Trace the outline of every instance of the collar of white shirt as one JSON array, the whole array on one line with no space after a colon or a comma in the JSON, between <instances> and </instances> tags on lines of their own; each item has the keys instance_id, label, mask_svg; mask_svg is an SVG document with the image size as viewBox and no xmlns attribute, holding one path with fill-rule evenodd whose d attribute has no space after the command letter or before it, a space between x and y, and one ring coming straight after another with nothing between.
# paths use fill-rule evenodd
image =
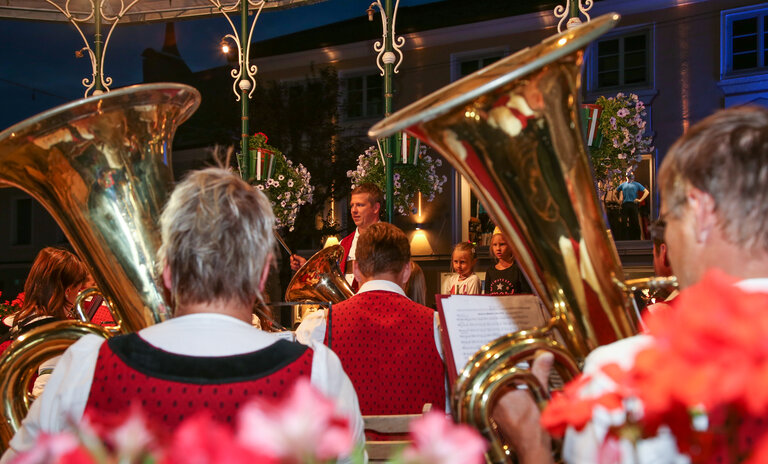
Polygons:
<instances>
[{"instance_id":1,"label":"collar of white shirt","mask_svg":"<svg viewBox=\"0 0 768 464\"><path fill-rule=\"evenodd\" d=\"M402 288L394 282L386 280L372 280L366 282L359 287L358 294L370 291L387 291L397 293L403 296L406 296Z\"/></svg>"}]
</instances>

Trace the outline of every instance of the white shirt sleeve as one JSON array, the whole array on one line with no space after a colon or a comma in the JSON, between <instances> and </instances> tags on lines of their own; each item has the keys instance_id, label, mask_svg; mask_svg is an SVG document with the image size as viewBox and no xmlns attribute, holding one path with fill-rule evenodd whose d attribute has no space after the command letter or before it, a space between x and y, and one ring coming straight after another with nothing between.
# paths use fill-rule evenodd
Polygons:
<instances>
[{"instance_id":1,"label":"white shirt sleeve","mask_svg":"<svg viewBox=\"0 0 768 464\"><path fill-rule=\"evenodd\" d=\"M325 310L321 310L315 311L306 315L300 324L296 329L296 341L309 346L312 342L323 344L325 338L326 326L326 321Z\"/></svg>"},{"instance_id":2,"label":"white shirt sleeve","mask_svg":"<svg viewBox=\"0 0 768 464\"><path fill-rule=\"evenodd\" d=\"M591 352L585 361L584 374L592 378L582 391L583 396L595 396L615 389L615 383L601 371L603 366L614 362L626 370L632 366L636 354L650 343L652 339L645 335L638 335L603 346ZM604 410L595 410L591 421L580 431L571 428L567 430L563 447L564 462L573 463L598 462L601 446L611 426L621 424L623 414L612 414ZM668 430L662 429L656 437L639 441L635 450L623 443L621 463L654 463L659 464L688 462L678 453L674 438Z\"/></svg>"},{"instance_id":3,"label":"white shirt sleeve","mask_svg":"<svg viewBox=\"0 0 768 464\"><path fill-rule=\"evenodd\" d=\"M48 381L42 394L32 405L20 428L9 443L9 448L3 455L0 463L4 464L10 461L16 453L31 449L41 432L54 433L64 431L70 423L78 423L82 417L88 398L100 347L105 339L95 335L85 335L65 351Z\"/></svg>"},{"instance_id":4,"label":"white shirt sleeve","mask_svg":"<svg viewBox=\"0 0 768 464\"><path fill-rule=\"evenodd\" d=\"M39 397L43 392L53 370L62 356L56 356L43 362L38 369L38 376L35 380L32 394L34 398Z\"/></svg>"},{"instance_id":5,"label":"white shirt sleeve","mask_svg":"<svg viewBox=\"0 0 768 464\"><path fill-rule=\"evenodd\" d=\"M311 383L324 394L335 401L338 411L350 417L352 430L357 444L363 447L365 443L364 426L357 396L351 381L343 370L341 363L336 354L321 343L312 342L308 345L314 350ZM337 461L341 463L352 463L351 457ZM367 454L364 461L367 462Z\"/></svg>"}]
</instances>

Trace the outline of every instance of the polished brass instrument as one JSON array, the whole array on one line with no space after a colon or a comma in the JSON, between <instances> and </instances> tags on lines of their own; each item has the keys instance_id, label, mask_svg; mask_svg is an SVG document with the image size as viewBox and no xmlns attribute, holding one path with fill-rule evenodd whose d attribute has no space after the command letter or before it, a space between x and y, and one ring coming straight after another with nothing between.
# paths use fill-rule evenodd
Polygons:
<instances>
[{"instance_id":1,"label":"polished brass instrument","mask_svg":"<svg viewBox=\"0 0 768 464\"><path fill-rule=\"evenodd\" d=\"M154 260L160 243L157 221L173 182L170 164L170 145L177 127L195 111L201 99L198 91L186 85L165 83L134 86L63 105L22 122L0 133L0 181L25 191L42 204L58 223L74 248L86 264L114 314L115 320L124 332L132 332L170 317L171 309L165 301L158 267ZM8 379L24 380L33 374L16 372L20 368L34 368L43 358L63 351L80 334L91 332L106 333L97 327L74 321L66 321L32 331L10 346L0 359L0 377L7 385ZM8 396L10 391L23 391L27 384L19 384L12 388L2 388L6 417L0 435L5 446L26 411L29 402Z\"/></svg>"},{"instance_id":2,"label":"polished brass instrument","mask_svg":"<svg viewBox=\"0 0 768 464\"><path fill-rule=\"evenodd\" d=\"M100 335L106 338L110 335L102 328L95 325L72 321L59 321L33 329L19 337L6 351L0 359L0 391L4 400L2 405L4 420L0 428L0 440L3 450L7 448L9 442L21 424L21 420L25 417L33 399L28 392L28 387L40 364L50 358L60 354L81 337L88 334Z\"/></svg>"},{"instance_id":3,"label":"polished brass instrument","mask_svg":"<svg viewBox=\"0 0 768 464\"><path fill-rule=\"evenodd\" d=\"M298 306L294 308L294 323L301 320L307 314L318 309L317 305L310 304L314 302L326 302L337 303L352 297L355 293L340 271L339 260L344 256L344 248L340 245L335 245L323 249L316 253L298 270L289 283L285 295L285 302L307 302L307 305Z\"/></svg>"},{"instance_id":4,"label":"polished brass instrument","mask_svg":"<svg viewBox=\"0 0 768 464\"><path fill-rule=\"evenodd\" d=\"M458 420L474 425L491 441L490 462L506 462L505 446L493 431L489 414L498 394L516 378L531 383L531 378L515 366L541 348L553 352L561 375L576 374L588 353L598 346L638 333L639 315L622 286L624 274L598 198L579 122L580 98L580 77L584 50L589 43L615 26L620 16L611 13L521 51L448 86L403 109L371 128L369 136L378 138L404 130L436 148L467 180L511 245L516 258L551 315L547 326L505 335L482 348L463 369L454 388L453 405Z\"/></svg>"}]
</instances>

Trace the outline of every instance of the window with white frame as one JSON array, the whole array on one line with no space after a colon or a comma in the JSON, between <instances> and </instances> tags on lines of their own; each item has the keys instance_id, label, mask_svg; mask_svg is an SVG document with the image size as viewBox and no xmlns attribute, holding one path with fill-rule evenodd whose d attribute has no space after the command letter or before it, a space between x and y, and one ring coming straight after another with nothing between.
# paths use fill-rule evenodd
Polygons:
<instances>
[{"instance_id":1,"label":"window with white frame","mask_svg":"<svg viewBox=\"0 0 768 464\"><path fill-rule=\"evenodd\" d=\"M483 57L463 60L459 62L459 73L460 77L464 77L497 61L502 58L502 54L492 54L494 55Z\"/></svg>"},{"instance_id":2,"label":"window with white frame","mask_svg":"<svg viewBox=\"0 0 768 464\"><path fill-rule=\"evenodd\" d=\"M731 13L725 15L723 44L725 51L725 74L729 75L768 70L768 7Z\"/></svg>"},{"instance_id":3,"label":"window with white frame","mask_svg":"<svg viewBox=\"0 0 768 464\"><path fill-rule=\"evenodd\" d=\"M452 54L451 59L451 81L455 81L489 65L499 60L508 54L507 49L497 49L475 50L475 51Z\"/></svg>"},{"instance_id":4,"label":"window with white frame","mask_svg":"<svg viewBox=\"0 0 768 464\"><path fill-rule=\"evenodd\" d=\"M342 114L347 119L355 119L377 117L383 116L384 112L384 100L383 77L377 72L368 74L349 76L345 76L341 78L341 83L343 98Z\"/></svg>"},{"instance_id":5,"label":"window with white frame","mask_svg":"<svg viewBox=\"0 0 768 464\"><path fill-rule=\"evenodd\" d=\"M642 88L652 86L652 38L650 29L642 29L606 38L595 43L592 49L590 91L598 91L631 88Z\"/></svg>"}]
</instances>

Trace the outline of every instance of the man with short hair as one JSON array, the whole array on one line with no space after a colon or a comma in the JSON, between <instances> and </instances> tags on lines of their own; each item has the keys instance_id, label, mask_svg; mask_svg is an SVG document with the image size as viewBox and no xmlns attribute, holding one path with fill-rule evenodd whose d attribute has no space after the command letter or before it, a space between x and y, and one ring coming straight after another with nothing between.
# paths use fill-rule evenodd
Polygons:
<instances>
[{"instance_id":1,"label":"man with short hair","mask_svg":"<svg viewBox=\"0 0 768 464\"><path fill-rule=\"evenodd\" d=\"M653 245L652 253L653 257L654 274L658 277L669 277L674 275L669 259L667 245L664 239L665 228L665 224L663 220L658 220L653 222L650 227L650 234ZM646 308L652 312L656 310L667 306L678 294L678 290L673 288L668 289L659 289L653 293L653 303Z\"/></svg>"},{"instance_id":2,"label":"man with short hair","mask_svg":"<svg viewBox=\"0 0 768 464\"><path fill-rule=\"evenodd\" d=\"M410 247L407 237L400 229L390 224L382 222L371 225L360 235L354 269L356 280L362 284L356 296L332 306L326 322L323 312L312 313L297 330L298 340L323 340L339 357L357 392L363 414L369 415L412 414L420 413L424 404L429 403L440 409L445 408L445 369L441 356L435 311L408 299L402 288L411 276Z\"/></svg>"},{"instance_id":3,"label":"man with short hair","mask_svg":"<svg viewBox=\"0 0 768 464\"><path fill-rule=\"evenodd\" d=\"M305 378L336 403L338 410L350 417L352 429L359 443L363 442L363 425L355 392L336 355L321 344L302 345L284 340L251 326L253 305L260 300L274 253L274 215L265 195L225 169L209 168L191 174L175 188L160 218L162 243L156 263L162 268L162 279L175 307L173 318L131 334L118 336L108 340L92 335L85 336L68 349L55 369L41 397L34 402L21 428L10 442L11 449L3 455L3 462L16 452L30 450L39 434L60 432L87 415L91 421L107 423L114 415L124 413L134 404L140 404L146 416L162 430L173 430L186 418L206 411L215 420L225 424L232 423L239 407L255 396L272 402L281 398L298 379Z\"/></svg>"},{"instance_id":4,"label":"man with short hair","mask_svg":"<svg viewBox=\"0 0 768 464\"><path fill-rule=\"evenodd\" d=\"M359 236L372 224L378 223L384 203L384 195L376 185L371 183L363 183L354 188L350 195L350 212L356 227L355 231L342 239L340 243L345 252L340 263L340 270L355 291L357 287L352 270L352 263L356 258L356 246ZM306 262L306 258L293 254L290 262L292 270L296 271Z\"/></svg>"},{"instance_id":5,"label":"man with short hair","mask_svg":"<svg viewBox=\"0 0 768 464\"><path fill-rule=\"evenodd\" d=\"M670 264L675 272L681 289L691 286L700 280L709 269L717 268L741 281L736 284L745 291L768 293L768 189L764 188L768 174L768 109L748 106L722 110L696 124L672 146L662 163L659 179L662 196L662 211L659 219L666 224L665 236ZM589 393L596 395L609 389L613 382L601 372L603 366L614 362L628 369L638 352L653 342L653 338L640 334L594 350L587 358L583 374L593 377ZM510 395L502 399L502 408L497 408L495 415L502 429L517 436L519 442L535 442L526 438L526 433L540 434L534 426L538 421L537 410L524 407L532 402L529 398ZM592 422L581 432L569 430L562 454L567 462L597 462L604 433L611 425L604 422ZM673 438L668 435L653 438L636 447L638 462L660 462L660 457L671 458L677 451ZM521 462L546 462L541 460L527 460Z\"/></svg>"}]
</instances>

